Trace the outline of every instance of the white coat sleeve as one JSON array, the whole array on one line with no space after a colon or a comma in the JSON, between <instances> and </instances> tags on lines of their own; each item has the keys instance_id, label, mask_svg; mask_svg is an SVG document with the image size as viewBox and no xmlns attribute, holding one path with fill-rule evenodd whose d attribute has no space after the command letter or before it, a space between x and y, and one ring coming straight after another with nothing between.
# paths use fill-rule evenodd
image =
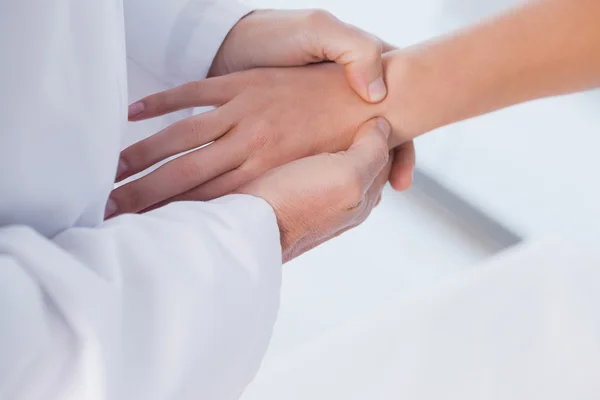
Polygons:
<instances>
[{"instance_id":1,"label":"white coat sleeve","mask_svg":"<svg viewBox=\"0 0 600 400\"><path fill-rule=\"evenodd\" d=\"M236 399L256 373L270 337L278 306L281 277L281 255L275 215L265 201L250 196L232 195L207 203L176 203L143 215L125 215L106 222L96 228L71 228L49 240L27 226L0 226L0 399L70 399Z\"/></svg>"},{"instance_id":2,"label":"white coat sleeve","mask_svg":"<svg viewBox=\"0 0 600 400\"><path fill-rule=\"evenodd\" d=\"M170 86L205 78L216 54L229 31L242 17L250 12L249 8L233 0L124 0L125 12L125 23L128 58L164 83Z\"/></svg>"}]
</instances>

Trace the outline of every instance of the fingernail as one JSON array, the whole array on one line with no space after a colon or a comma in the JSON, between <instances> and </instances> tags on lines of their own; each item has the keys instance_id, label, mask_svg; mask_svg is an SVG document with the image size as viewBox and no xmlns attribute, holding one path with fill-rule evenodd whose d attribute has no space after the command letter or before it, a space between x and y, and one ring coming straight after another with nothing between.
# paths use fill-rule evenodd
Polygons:
<instances>
[{"instance_id":1,"label":"fingernail","mask_svg":"<svg viewBox=\"0 0 600 400\"><path fill-rule=\"evenodd\" d=\"M387 90L383 78L379 77L369 85L368 90L369 97L372 102L378 102L384 99L387 94Z\"/></svg>"},{"instance_id":2,"label":"fingernail","mask_svg":"<svg viewBox=\"0 0 600 400\"><path fill-rule=\"evenodd\" d=\"M106 205L105 212L105 218L107 218L113 215L117 212L117 206L114 200L110 198L109 198Z\"/></svg>"},{"instance_id":3,"label":"fingernail","mask_svg":"<svg viewBox=\"0 0 600 400\"><path fill-rule=\"evenodd\" d=\"M387 138L389 137L391 130L391 128L388 122L385 120L381 118L377 119L377 125L378 127L385 136Z\"/></svg>"},{"instance_id":4,"label":"fingernail","mask_svg":"<svg viewBox=\"0 0 600 400\"><path fill-rule=\"evenodd\" d=\"M141 102L137 102L130 105L128 111L128 118L132 118L140 114L144 111L145 107L145 105Z\"/></svg>"},{"instance_id":5,"label":"fingernail","mask_svg":"<svg viewBox=\"0 0 600 400\"><path fill-rule=\"evenodd\" d=\"M116 177L117 179L126 174L126 173L128 169L127 163L122 159L120 159L118 164L118 168Z\"/></svg>"}]
</instances>

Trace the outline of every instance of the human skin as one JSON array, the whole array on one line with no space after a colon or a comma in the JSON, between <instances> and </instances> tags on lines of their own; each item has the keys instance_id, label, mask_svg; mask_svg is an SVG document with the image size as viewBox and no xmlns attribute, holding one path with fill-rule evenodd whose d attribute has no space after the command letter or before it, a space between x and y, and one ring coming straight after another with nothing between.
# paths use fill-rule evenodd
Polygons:
<instances>
[{"instance_id":1,"label":"human skin","mask_svg":"<svg viewBox=\"0 0 600 400\"><path fill-rule=\"evenodd\" d=\"M128 163L130 173L139 172L169 157L214 141L214 143L172 160L151 173L115 190L111 197L118 202L120 212L135 212L176 200L209 200L231 192L241 185L254 179L269 170L294 160L325 152L331 153L348 149L359 126L377 115L378 105L370 105L358 97L348 85L341 67L333 64L306 67L273 69L259 69L191 83L146 99L143 117L155 116L191 106L218 105L217 109L181 121L125 150L121 155Z\"/></svg>"},{"instance_id":2,"label":"human skin","mask_svg":"<svg viewBox=\"0 0 600 400\"><path fill-rule=\"evenodd\" d=\"M384 116L392 125L390 148L410 140L433 129L461 120L533 99L578 91L599 86L600 80L600 2L592 0L544 0L531 3L468 28L409 48L388 53L383 58L388 94L385 100L377 104L359 103L360 99L341 85L343 73L334 66L320 66L297 70L260 70L196 84L197 88L187 87L142 99L147 109L136 118L144 119L189 106L224 104L222 115L234 109L229 126L217 128L215 135L192 143L196 146L218 139L211 146L171 162L148 176L120 188L113 194L125 211L136 211L147 204L133 204L129 199L147 199L152 203L191 198L210 198L260 175L264 171L313 152L343 150L351 138L353 127L374 116ZM198 138L198 130L188 121L126 150L123 155L126 160L142 159L150 153L152 163L164 158L159 149L177 137ZM236 161L206 175L206 160L221 160L234 149L232 137L244 144ZM158 189L158 182L166 182L164 176L181 177L182 186ZM211 99L210 92L221 92L234 86L229 98ZM244 108L239 97L260 105L260 110L253 106ZM200 116L194 124L206 127ZM149 166L141 162L134 172ZM305 132L320 132L316 136ZM389 179L394 180L394 169Z\"/></svg>"},{"instance_id":3,"label":"human skin","mask_svg":"<svg viewBox=\"0 0 600 400\"><path fill-rule=\"evenodd\" d=\"M259 67L283 67L309 65L323 61L333 61L344 67L346 79L351 88L364 100L369 103L376 103L385 98L387 91L383 80L382 61L382 52L392 50L391 46L370 34L340 20L324 10L257 10L244 17L232 28L215 56L208 77L215 77ZM413 143L409 141L398 146L394 152L392 174L396 178L390 181L396 190L405 190L411 185L413 168L415 163L415 151ZM136 192L136 185L124 189L128 192L120 196L118 191L108 202L106 216L114 215L118 213L140 211L139 207L132 207L136 204L147 204L151 198L144 199L144 194ZM125 156L120 159L117 178L121 179L137 172L137 165L130 165L129 159ZM130 116L132 120L140 119L144 111L144 104L139 102L130 106ZM157 182L156 187L162 186L165 182ZM131 201L121 200L125 197L130 197Z\"/></svg>"},{"instance_id":4,"label":"human skin","mask_svg":"<svg viewBox=\"0 0 600 400\"><path fill-rule=\"evenodd\" d=\"M236 190L236 192L261 197L271 205L277 218L279 228L283 263L296 257L362 223L377 204L391 168L391 160L388 156L387 143L390 132L389 124L384 119L372 119L359 127L353 141L348 150L336 153L324 153L300 159L271 170Z\"/></svg>"},{"instance_id":5,"label":"human skin","mask_svg":"<svg viewBox=\"0 0 600 400\"><path fill-rule=\"evenodd\" d=\"M341 21L331 14L323 10L256 10L243 18L232 28L215 57L209 73L209 78L260 67L290 67L307 65L323 61L332 61L344 66L348 82L355 92L366 101L375 103L384 99L387 93L383 79L382 52L388 45L369 33Z\"/></svg>"},{"instance_id":6,"label":"human skin","mask_svg":"<svg viewBox=\"0 0 600 400\"><path fill-rule=\"evenodd\" d=\"M382 114L391 122L396 134L411 138L445 125L534 99L576 92L600 86L600 2L593 0L539 0L527 4L465 29L404 50L391 53L383 57L389 91Z\"/></svg>"}]
</instances>

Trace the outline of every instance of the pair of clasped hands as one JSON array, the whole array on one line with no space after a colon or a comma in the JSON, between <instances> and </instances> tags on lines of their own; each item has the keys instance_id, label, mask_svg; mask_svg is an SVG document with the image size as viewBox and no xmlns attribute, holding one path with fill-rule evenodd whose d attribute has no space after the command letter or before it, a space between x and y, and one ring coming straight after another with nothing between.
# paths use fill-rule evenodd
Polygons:
<instances>
[{"instance_id":1,"label":"pair of clasped hands","mask_svg":"<svg viewBox=\"0 0 600 400\"><path fill-rule=\"evenodd\" d=\"M287 11L265 10L254 12L241 19L229 33L215 57L208 78L146 97L129 107L129 120L138 121L193 107L216 106L213 110L182 120L124 150L120 158L117 181L121 181L177 154L188 152L168 162L149 174L115 189L111 195L106 212L108 218L124 213L143 212L177 201L205 201L232 193L250 194L264 199L273 207L280 228L284 262L363 222L379 201L384 184L389 180L396 191L410 187L415 157L411 137L405 137L381 117L381 108L388 96L384 78L384 62L382 54L393 49L371 35L341 21L323 11Z\"/></svg>"}]
</instances>

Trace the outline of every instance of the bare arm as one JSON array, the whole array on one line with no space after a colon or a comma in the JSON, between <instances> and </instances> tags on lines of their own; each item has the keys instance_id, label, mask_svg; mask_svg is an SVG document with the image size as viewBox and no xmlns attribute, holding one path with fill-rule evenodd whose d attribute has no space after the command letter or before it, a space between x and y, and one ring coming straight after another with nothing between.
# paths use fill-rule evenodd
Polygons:
<instances>
[{"instance_id":1,"label":"bare arm","mask_svg":"<svg viewBox=\"0 0 600 400\"><path fill-rule=\"evenodd\" d=\"M600 86L600 0L538 0L464 30L406 49L388 54L386 58L386 77L389 88L389 95L385 102L383 114L391 121L398 139L411 138L441 126L530 100L580 91Z\"/></svg>"}]
</instances>

